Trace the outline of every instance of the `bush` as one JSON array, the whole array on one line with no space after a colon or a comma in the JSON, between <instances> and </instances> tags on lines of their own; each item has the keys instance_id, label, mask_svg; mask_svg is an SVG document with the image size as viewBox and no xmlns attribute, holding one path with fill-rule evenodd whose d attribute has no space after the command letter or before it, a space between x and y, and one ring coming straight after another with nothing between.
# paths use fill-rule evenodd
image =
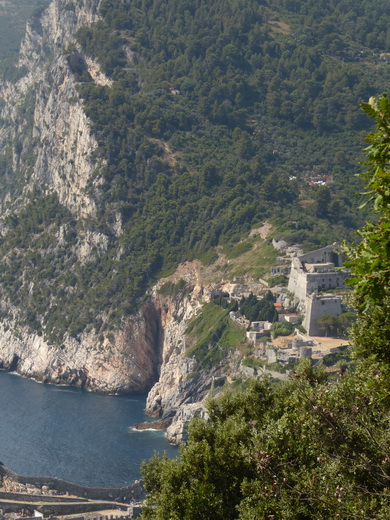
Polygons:
<instances>
[{"instance_id":1,"label":"bush","mask_svg":"<svg viewBox=\"0 0 390 520\"><path fill-rule=\"evenodd\" d=\"M295 330L295 326L291 323L287 322L276 322L272 324L271 329L271 333L272 337L276 338L279 336L287 336L291 335L294 331Z\"/></svg>"}]
</instances>

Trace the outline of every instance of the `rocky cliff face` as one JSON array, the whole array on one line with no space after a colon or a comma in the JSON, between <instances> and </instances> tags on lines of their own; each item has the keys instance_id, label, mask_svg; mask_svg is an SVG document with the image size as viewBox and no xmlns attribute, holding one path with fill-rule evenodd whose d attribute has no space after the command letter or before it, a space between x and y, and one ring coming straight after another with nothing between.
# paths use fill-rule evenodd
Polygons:
<instances>
[{"instance_id":1,"label":"rocky cliff face","mask_svg":"<svg viewBox=\"0 0 390 520\"><path fill-rule=\"evenodd\" d=\"M108 334L101 343L93 333L84 333L80 342L68 337L61 346L50 345L43 338L11 321L3 321L0 325L0 367L40 381L58 384L69 384L86 388L96 391L115 393L146 392L158 378L158 367L162 346L162 334L159 311L152 303L148 303L134 316L128 319L123 329L115 334Z\"/></svg>"},{"instance_id":2,"label":"rocky cliff face","mask_svg":"<svg viewBox=\"0 0 390 520\"><path fill-rule=\"evenodd\" d=\"M94 328L80 334L76 339L66 334L61 344L53 344L41 333L35 333L20 322L20 310L6 297L1 303L2 319L0 323L0 367L44 382L75 385L98 391L114 393L145 392L151 388L147 403L147 413L172 423L167 432L171 441L180 443L185 437L185 425L194 414L203 414L202 401L209 391L213 372L198 371L196 362L186 356L185 331L188 322L210 297L198 281L197 273L191 271L186 278L186 289L173 297L165 297L158 293L161 283L154 288L145 304L135 315L129 317L113 332L96 333ZM2 101L0 136L0 153L7 158L7 168L0 194L0 206L4 216L10 207L15 210L22 206L26 195L36 188L43 194L56 193L60 203L67 207L79 221L86 217L95 217L95 201L86 191L87 184L93 183L96 196L100 165L93 158L97 145L77 92L77 82L69 66L65 50L71 44L77 46L74 36L79 28L97 21L99 0L53 0L45 11L28 24L16 69L18 81L4 81L0 86ZM75 261L82 265L107 252L109 237L100 232L79 228L75 250ZM84 56L91 79L100 85L110 86L110 81L91 57ZM55 238L56 245L65 247L65 227L61 226ZM118 237L121 233L121 219L111 228ZM22 276L24 285L32 287L26 271Z\"/></svg>"},{"instance_id":3,"label":"rocky cliff face","mask_svg":"<svg viewBox=\"0 0 390 520\"><path fill-rule=\"evenodd\" d=\"M138 313L128 319L123 329L115 334L109 332L102 341L93 333L84 333L79 342L68 336L60 347L48 344L43 338L20 326L14 321L3 321L0 325L0 367L43 382L58 384L68 384L103 392L117 393L146 392L151 388L147 400L146 411L149 415L165 419L169 425L168 436L171 442L180 443L185 439L187 425L192 416L205 414L202 402L209 393L216 370L198 371L197 361L186 356L185 331L189 320L199 311L203 303L209 299L209 293L200 287L187 286L184 291L172 297L164 297L158 294L160 283L154 288L153 293Z\"/></svg>"},{"instance_id":4,"label":"rocky cliff face","mask_svg":"<svg viewBox=\"0 0 390 520\"><path fill-rule=\"evenodd\" d=\"M212 392L214 378L221 376L219 369L215 367L207 369L199 367L198 362L193 358L187 356L186 336L185 332L189 322L199 312L204 304L210 301L210 297L213 287L200 281L199 267L195 263L185 270L185 275L181 273L187 284L184 289L173 298L164 298L158 294L162 281L153 289L153 300L160 310L163 335L159 379L149 392L146 405L146 412L153 417L159 417L171 424L167 427L167 436L170 442L178 444L186 440L188 422L195 416L207 417L204 406L204 400ZM184 267L179 265L178 272Z\"/></svg>"},{"instance_id":5,"label":"rocky cliff face","mask_svg":"<svg viewBox=\"0 0 390 520\"><path fill-rule=\"evenodd\" d=\"M98 166L91 157L97 146L77 92L77 83L71 71L64 51L70 43L75 44L75 34L79 28L97 21L99 0L53 0L44 11L29 22L21 48L16 70L20 78L15 82L2 82L0 94L4 104L1 114L3 123L0 129L0 151L3 157L8 157L8 176L4 176L3 191L0 195L4 215L7 203L15 208L23 204L24 195L36 187L43 193L56 193L60 203L68 207L77 219L94 215L95 202L84 189ZM78 385L94 390L113 392L146 392L157 379L162 345L162 330L159 310L151 300L137 314L128 318L116 332L106 333L84 332L76 339L66 335L61 345L50 344L47 339L18 323L19 309L4 300L1 306L6 315L0 325L0 367L46 382ZM82 264L105 252L108 239L103 233L79 230L75 258ZM93 80L100 84L110 84L93 59L85 57ZM59 246L64 242L65 231L61 227L56 240Z\"/></svg>"},{"instance_id":6,"label":"rocky cliff face","mask_svg":"<svg viewBox=\"0 0 390 520\"><path fill-rule=\"evenodd\" d=\"M56 192L60 201L79 216L93 214L95 207L93 200L85 193L85 188L96 166L90 155L96 149L97 144L89 129L89 123L77 94L75 79L70 70L64 51L72 41L75 33L80 27L98 20L97 11L99 0L53 0L41 16L33 19L27 26L26 33L21 48L17 69L22 77L15 83L6 82L2 86L0 94L6 104L1 114L4 124L0 132L0 149L11 148L8 152L12 157L10 177L17 175L19 185L24 185L24 193L29 191L36 185L45 192ZM10 179L8 190L2 194L3 201L11 199L14 179ZM89 66L97 68L92 62Z\"/></svg>"}]
</instances>

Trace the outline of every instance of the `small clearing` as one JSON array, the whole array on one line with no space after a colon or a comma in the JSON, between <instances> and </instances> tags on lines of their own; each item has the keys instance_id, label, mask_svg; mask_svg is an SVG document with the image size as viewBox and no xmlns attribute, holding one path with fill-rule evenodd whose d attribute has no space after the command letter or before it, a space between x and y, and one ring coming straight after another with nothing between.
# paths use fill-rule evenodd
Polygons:
<instances>
[{"instance_id":1,"label":"small clearing","mask_svg":"<svg viewBox=\"0 0 390 520\"><path fill-rule=\"evenodd\" d=\"M174 166L176 164L178 156L175 152L174 153L168 144L168 143L160 139L154 138L148 138L149 141L154 143L161 147L164 152L164 154L163 159L167 161L170 166Z\"/></svg>"},{"instance_id":2,"label":"small clearing","mask_svg":"<svg viewBox=\"0 0 390 520\"><path fill-rule=\"evenodd\" d=\"M266 239L269 235L272 229L272 225L268 222L264 222L262 226L258 228L252 229L249 235L249 237L259 236L263 239Z\"/></svg>"},{"instance_id":3,"label":"small clearing","mask_svg":"<svg viewBox=\"0 0 390 520\"><path fill-rule=\"evenodd\" d=\"M266 23L270 26L272 31L277 33L286 34L290 34L291 30L290 26L286 23L282 21L272 20L270 20Z\"/></svg>"}]
</instances>

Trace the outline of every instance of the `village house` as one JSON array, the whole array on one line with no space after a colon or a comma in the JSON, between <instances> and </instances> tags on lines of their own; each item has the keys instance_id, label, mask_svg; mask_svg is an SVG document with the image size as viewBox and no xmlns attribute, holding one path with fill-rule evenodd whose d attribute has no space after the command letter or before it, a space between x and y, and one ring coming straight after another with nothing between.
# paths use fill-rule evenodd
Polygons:
<instances>
[{"instance_id":1,"label":"village house","mask_svg":"<svg viewBox=\"0 0 390 520\"><path fill-rule=\"evenodd\" d=\"M271 333L270 331L272 323L267 321L256 321L251 323L251 327L250 325L251 330L247 331L246 335L248 339L252 341L254 343L258 340L263 337L269 337Z\"/></svg>"}]
</instances>

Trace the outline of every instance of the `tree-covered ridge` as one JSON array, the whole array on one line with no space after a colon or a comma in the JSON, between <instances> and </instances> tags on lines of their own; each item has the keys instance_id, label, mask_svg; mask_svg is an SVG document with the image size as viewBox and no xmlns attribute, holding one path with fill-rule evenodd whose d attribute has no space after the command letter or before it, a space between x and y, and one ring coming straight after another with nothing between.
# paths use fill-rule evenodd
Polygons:
<instances>
[{"instance_id":1,"label":"tree-covered ridge","mask_svg":"<svg viewBox=\"0 0 390 520\"><path fill-rule=\"evenodd\" d=\"M169 91L179 89L181 96L209 120L234 127L245 125L247 116L252 116L254 104L260 102L254 111L292 121L303 127L313 127L321 130L364 125L364 118L356 114L356 97L366 99L373 87L373 74L380 82L381 70L373 65L379 62L380 54L390 50L388 33L389 14L382 2L369 2L359 6L350 2L288 2L217 2L172 0L166 3L137 1L120 3L107 0L102 3L101 10L105 22L96 30L86 29L80 33L80 40L88 53L97 56L108 73L119 75L126 59L120 43L127 43L146 67L138 71L142 81L141 89L150 93L155 89ZM117 30L117 44L113 45L114 35L108 29ZM180 96L174 103L180 103Z\"/></svg>"},{"instance_id":2,"label":"tree-covered ridge","mask_svg":"<svg viewBox=\"0 0 390 520\"><path fill-rule=\"evenodd\" d=\"M207 257L214 246L238 242L254 225L269 218L288 240L314 247L350 236L357 226L354 194L359 184L354 176L360 132L367 125L357 108L358 102L385 87L390 74L379 56L389 45L374 30L372 19L384 32L389 16L381 2L371 0L358 7L347 2L285 2L174 0L166 2L134 0L130 2L105 0L101 4L102 21L79 31L76 44L66 48L68 63L79 83L80 95L99 145L96 155L103 160L88 188L98 207L97 219L75 223L76 234L91 230L105 234L108 246L85 265L75 260L70 268L72 284L59 269L46 271L45 291L60 283L66 296L62 299L65 321L50 307L55 295L43 299L47 306L40 311L47 336L56 341L68 330L75 336L92 321L97 332L104 326L114 326L136 306L149 284L183 260ZM27 291L22 273L16 270L4 296L29 310L40 289L38 283ZM94 57L113 82L110 87L94 83L88 72L84 54ZM321 189L308 183L317 174L334 181ZM4 249L13 248L12 235L4 236ZM11 179L9 157L0 166ZM30 236L29 248L35 249L36 236ZM338 45L331 46L336 31Z\"/></svg>"},{"instance_id":3,"label":"tree-covered ridge","mask_svg":"<svg viewBox=\"0 0 390 520\"><path fill-rule=\"evenodd\" d=\"M332 51L324 52L322 42L337 15L340 27L344 18L326 6L319 17L296 13L296 5L272 5L272 9L260 2L187 3L174 0L163 5L157 2L103 2L101 8L104 21L91 28L81 29L78 38L86 52L98 58L104 70L116 80L110 89L92 84L82 86L81 92L101 145L101 154L110 161L103 175L106 179L104 201L115 201L125 220L135 220L145 208L144 190L150 190L160 173L168 175L164 192L165 196L185 197L207 205L208 196L218 200L217 207L228 207L238 194L248 202L246 220L253 221L266 214L283 211L285 205L297 200L297 185L288 181L288 175L299 176L304 172L334 174L335 185L329 194L329 211L319 215L343 226L352 224L350 185L345 190L346 176L349 181L352 162L348 145L354 130L367 124L356 108L358 102L386 85L386 69L379 62L379 51L362 46L355 30L345 21L342 37L354 50L349 61ZM273 32L272 14L289 22L287 34ZM202 246L208 247L218 242L225 231L215 230ZM299 213L293 216L305 230L313 226L309 214L299 219ZM374 14L352 8L346 19L353 14L366 20ZM317 40L300 38L300 31L310 26ZM261 211L249 209L253 194ZM384 19L388 18L386 10L375 3ZM181 191L170 186L180 181ZM192 223L199 222L199 217L189 217ZM304 13L308 3L301 2ZM212 224L218 211L211 214ZM200 243L196 236L193 244Z\"/></svg>"}]
</instances>

